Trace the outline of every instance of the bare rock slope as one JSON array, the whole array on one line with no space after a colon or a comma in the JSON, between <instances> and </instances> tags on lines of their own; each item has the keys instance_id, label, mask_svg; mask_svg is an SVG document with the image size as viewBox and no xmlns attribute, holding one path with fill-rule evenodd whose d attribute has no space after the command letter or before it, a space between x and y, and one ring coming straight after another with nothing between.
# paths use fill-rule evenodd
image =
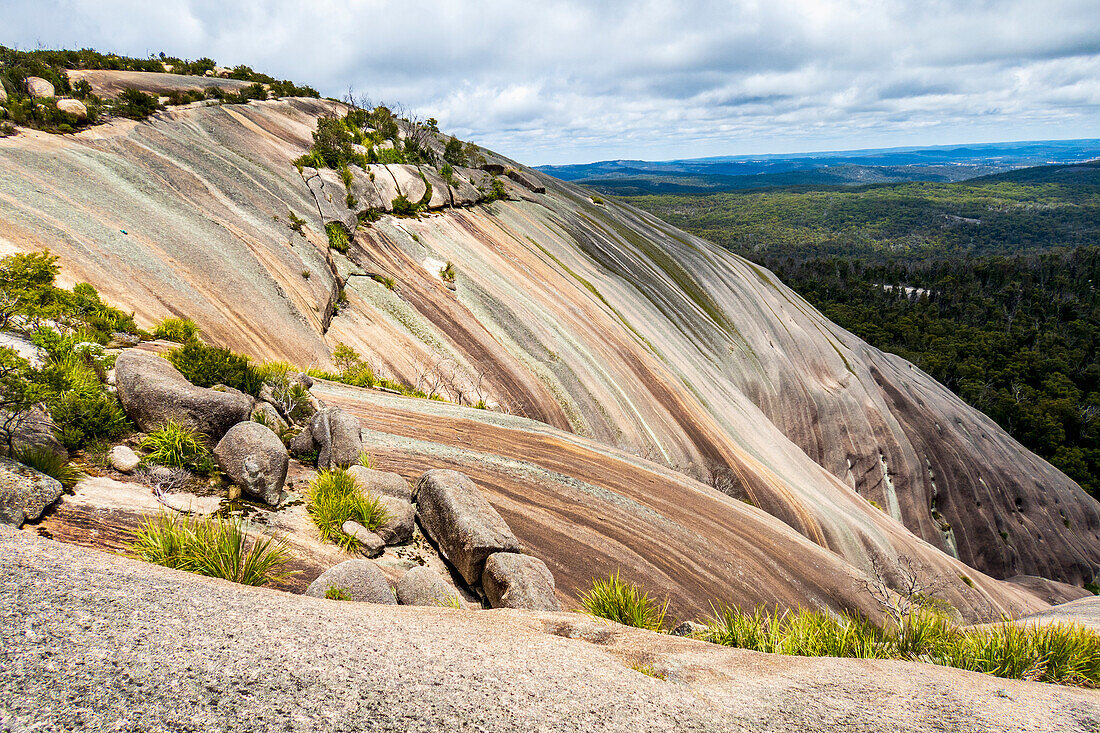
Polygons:
<instances>
[{"instance_id":1,"label":"bare rock slope","mask_svg":"<svg viewBox=\"0 0 1100 733\"><path fill-rule=\"evenodd\" d=\"M355 233L347 258L327 250L318 201L290 161L306 150L317 116L333 108L331 102L292 99L167 111L144 123L118 122L66 137L27 133L0 142L0 252L49 248L61 256L66 280L91 282L147 324L171 312L193 316L210 339L259 357L328 366L332 347L344 340L368 357L378 371L412 383L447 372L446 397L472 402L479 399L597 445L590 467L531 453L538 468L566 476L547 492L518 488L514 468L473 460L480 433L473 429L454 462L477 464L497 501L508 498L567 538L575 527L599 520L563 500L562 484L616 507L636 502L652 519L650 537L626 527L613 544L600 543L604 556L648 558L660 547L671 546L678 557L691 557L693 537L670 530L669 516L677 512L653 482L609 489L603 454L634 454L642 464L670 467L695 514L690 521L707 537L765 512L859 575L875 555L924 557L962 597L973 579L950 555L996 578L1031 575L1081 584L1100 566L1100 504L912 365L869 347L829 322L766 271L624 205L593 203L582 190L494 157L512 199L405 220L387 216ZM412 437L388 405L376 406L371 397L348 396L381 445L394 446L388 468L413 476L425 470L423 435L468 430L467 411L415 405L396 410L418 415L425 432ZM718 566L739 577L740 548L729 559L696 555L695 567L668 572L668 587L713 574ZM804 557L787 554L785 541L758 549L774 567L772 587L785 587ZM528 422L511 427L513 439L539 445L568 440ZM1022 588L1002 588L991 607L1039 603ZM742 502L723 500L689 477L716 478ZM535 550L554 569L554 542L547 532ZM593 569L583 558L562 554L574 578ZM289 211L307 220L300 233L287 225ZM452 284L439 276L448 261L456 275ZM341 286L348 304L332 315Z\"/></svg>"},{"instance_id":2,"label":"bare rock slope","mask_svg":"<svg viewBox=\"0 0 1100 733\"><path fill-rule=\"evenodd\" d=\"M1004 680L958 670L896 662L776 657L620 627L575 614L385 606L324 600L235 585L64 545L0 526L0 726L10 730L214 731L239 729L244 720L253 731L329 730L770 731L1091 731L1100 715L1100 693Z\"/></svg>"}]
</instances>

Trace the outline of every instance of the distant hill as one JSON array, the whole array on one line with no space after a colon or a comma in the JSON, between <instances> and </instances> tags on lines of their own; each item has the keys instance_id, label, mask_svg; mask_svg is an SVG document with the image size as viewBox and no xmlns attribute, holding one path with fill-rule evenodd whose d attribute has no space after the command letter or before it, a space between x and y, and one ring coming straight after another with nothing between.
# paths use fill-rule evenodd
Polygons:
<instances>
[{"instance_id":1,"label":"distant hill","mask_svg":"<svg viewBox=\"0 0 1100 733\"><path fill-rule=\"evenodd\" d=\"M619 195L708 193L798 185L856 185L921 181L952 182L993 175L1025 167L1054 164L1077 164L1100 156L1100 139L1066 141L1045 141L917 148L875 149L818 153L739 156L662 161L616 160L574 165L539 167L544 172L563 180L590 186L606 193Z\"/></svg>"},{"instance_id":2,"label":"distant hill","mask_svg":"<svg viewBox=\"0 0 1100 733\"><path fill-rule=\"evenodd\" d=\"M1064 184L1078 186L1100 186L1100 158L1083 163L1076 164L1037 166L988 175L972 179L971 183L1005 182L1035 184L1046 183Z\"/></svg>"}]
</instances>

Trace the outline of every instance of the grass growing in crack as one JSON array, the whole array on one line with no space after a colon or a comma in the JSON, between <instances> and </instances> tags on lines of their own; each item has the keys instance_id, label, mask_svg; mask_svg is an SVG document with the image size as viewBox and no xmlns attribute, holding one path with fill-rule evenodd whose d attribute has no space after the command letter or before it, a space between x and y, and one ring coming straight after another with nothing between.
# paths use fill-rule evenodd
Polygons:
<instances>
[{"instance_id":1,"label":"grass growing in crack","mask_svg":"<svg viewBox=\"0 0 1100 733\"><path fill-rule=\"evenodd\" d=\"M34 469L57 480L66 491L73 488L83 475L79 469L68 461L67 457L60 455L46 447L28 447L14 451L13 457L17 462Z\"/></svg>"},{"instance_id":2,"label":"grass growing in crack","mask_svg":"<svg viewBox=\"0 0 1100 733\"><path fill-rule=\"evenodd\" d=\"M607 619L629 626L652 630L660 630L663 624L668 604L667 600L662 604L651 598L635 584L621 579L617 570L606 579L595 579L590 590L581 596L582 610L591 615Z\"/></svg>"},{"instance_id":3,"label":"grass growing in crack","mask_svg":"<svg viewBox=\"0 0 1100 733\"><path fill-rule=\"evenodd\" d=\"M652 666L638 663L630 664L630 668L640 673L657 679L664 680L667 678L666 674L659 672Z\"/></svg>"},{"instance_id":4,"label":"grass growing in crack","mask_svg":"<svg viewBox=\"0 0 1100 733\"><path fill-rule=\"evenodd\" d=\"M169 420L162 428L151 432L141 441L141 448L149 451L145 457L145 462L171 467L185 468L201 474L209 474L214 467L210 451L201 436L189 428L174 421Z\"/></svg>"},{"instance_id":5,"label":"grass growing in crack","mask_svg":"<svg viewBox=\"0 0 1100 733\"><path fill-rule=\"evenodd\" d=\"M307 494L307 512L319 530L322 541L333 543L348 551L356 550L361 544L357 539L343 532L342 525L349 519L372 531L381 528L390 517L379 497L364 494L354 477L344 469L322 470L310 485Z\"/></svg>"},{"instance_id":6,"label":"grass growing in crack","mask_svg":"<svg viewBox=\"0 0 1100 733\"><path fill-rule=\"evenodd\" d=\"M146 517L144 525L135 531L127 549L131 556L148 562L207 576L221 578L247 585L257 586L285 579L295 572L284 569L293 558L285 539L276 537L249 538L238 521L212 517L198 518L173 516L162 513L154 517Z\"/></svg>"}]
</instances>

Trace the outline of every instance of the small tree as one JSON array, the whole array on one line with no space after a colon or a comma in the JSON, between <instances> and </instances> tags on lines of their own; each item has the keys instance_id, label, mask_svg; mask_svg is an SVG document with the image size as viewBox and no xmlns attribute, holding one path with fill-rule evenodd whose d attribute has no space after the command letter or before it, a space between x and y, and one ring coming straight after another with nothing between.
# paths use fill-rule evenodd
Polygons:
<instances>
[{"instance_id":1,"label":"small tree","mask_svg":"<svg viewBox=\"0 0 1100 733\"><path fill-rule=\"evenodd\" d=\"M891 563L882 553L871 553L871 576L860 581L862 587L883 609L886 614L899 628L903 627L905 620L911 613L932 601L935 595L947 586L943 579L934 577L922 563L911 557L901 554Z\"/></svg>"},{"instance_id":2,"label":"small tree","mask_svg":"<svg viewBox=\"0 0 1100 733\"><path fill-rule=\"evenodd\" d=\"M44 398L44 387L36 377L36 372L25 359L21 358L11 347L0 347L0 440L9 455L14 447L14 437L29 417L30 411Z\"/></svg>"}]
</instances>

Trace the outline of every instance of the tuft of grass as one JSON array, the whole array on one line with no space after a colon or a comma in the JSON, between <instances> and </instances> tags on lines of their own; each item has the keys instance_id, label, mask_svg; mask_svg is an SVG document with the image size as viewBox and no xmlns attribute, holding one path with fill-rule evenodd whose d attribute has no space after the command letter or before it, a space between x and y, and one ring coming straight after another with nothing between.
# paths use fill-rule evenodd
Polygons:
<instances>
[{"instance_id":1,"label":"tuft of grass","mask_svg":"<svg viewBox=\"0 0 1100 733\"><path fill-rule=\"evenodd\" d=\"M350 519L373 531L381 528L390 517L384 505L378 497L363 493L355 479L345 469L321 470L307 490L307 512L319 530L322 541L333 543L348 551L357 550L361 542L342 531L342 525Z\"/></svg>"},{"instance_id":2,"label":"tuft of grass","mask_svg":"<svg viewBox=\"0 0 1100 733\"><path fill-rule=\"evenodd\" d=\"M331 585L325 592L325 598L331 600L344 601L348 601L352 600L348 589Z\"/></svg>"},{"instance_id":3,"label":"tuft of grass","mask_svg":"<svg viewBox=\"0 0 1100 733\"><path fill-rule=\"evenodd\" d=\"M342 254L346 254L349 249L349 238L347 233L342 225L336 222L330 222L324 226L328 238L329 246Z\"/></svg>"},{"instance_id":4,"label":"tuft of grass","mask_svg":"<svg viewBox=\"0 0 1100 733\"><path fill-rule=\"evenodd\" d=\"M437 598L435 601L435 606L452 608L461 610L462 607L460 598L456 594L452 594L444 598Z\"/></svg>"},{"instance_id":5,"label":"tuft of grass","mask_svg":"<svg viewBox=\"0 0 1100 733\"><path fill-rule=\"evenodd\" d=\"M668 599L662 604L651 598L634 583L621 580L618 569L605 580L595 579L590 590L581 596L582 610L591 615L611 620L629 626L652 630L661 630L668 606Z\"/></svg>"},{"instance_id":6,"label":"tuft of grass","mask_svg":"<svg viewBox=\"0 0 1100 733\"><path fill-rule=\"evenodd\" d=\"M395 280L391 277L378 274L370 274L371 279L381 284L391 291L395 289Z\"/></svg>"},{"instance_id":7,"label":"tuft of grass","mask_svg":"<svg viewBox=\"0 0 1100 733\"><path fill-rule=\"evenodd\" d=\"M161 428L151 432L142 440L141 447L149 452L144 456L147 462L170 467L184 468L202 474L209 474L213 469L213 463L209 449L201 436L189 428L177 422L170 420Z\"/></svg>"},{"instance_id":8,"label":"tuft of grass","mask_svg":"<svg viewBox=\"0 0 1100 733\"><path fill-rule=\"evenodd\" d=\"M59 481L65 490L71 490L79 481L84 474L64 457L45 447L39 446L31 446L14 451L13 457L17 462L34 469Z\"/></svg>"},{"instance_id":9,"label":"tuft of grass","mask_svg":"<svg viewBox=\"0 0 1100 733\"><path fill-rule=\"evenodd\" d=\"M285 570L287 564L293 559L285 539L276 537L249 538L238 521L211 517L199 518L171 516L163 512L155 517L145 517L145 524L132 532L133 539L126 547L131 556L148 562L207 576L220 578L247 585L257 586L286 579L296 571Z\"/></svg>"},{"instance_id":10,"label":"tuft of grass","mask_svg":"<svg viewBox=\"0 0 1100 733\"><path fill-rule=\"evenodd\" d=\"M907 615L900 624L879 628L863 617L802 609L782 612L758 607L748 612L732 605L715 609L708 625L707 640L723 645L788 655L899 659L923 662L986 673L1000 677L1090 687L1100 686L1100 634L1077 625L1016 625L1006 619L997 624L974 628L958 628L943 614L924 608Z\"/></svg>"},{"instance_id":11,"label":"tuft of grass","mask_svg":"<svg viewBox=\"0 0 1100 733\"><path fill-rule=\"evenodd\" d=\"M366 451L360 451L358 463L363 467L369 469L373 469L375 468L373 460L370 454Z\"/></svg>"},{"instance_id":12,"label":"tuft of grass","mask_svg":"<svg viewBox=\"0 0 1100 733\"><path fill-rule=\"evenodd\" d=\"M183 344L196 339L200 332L198 325L190 318L167 317L154 327L153 333L154 337Z\"/></svg>"},{"instance_id":13,"label":"tuft of grass","mask_svg":"<svg viewBox=\"0 0 1100 733\"><path fill-rule=\"evenodd\" d=\"M448 261L444 267L440 271L440 276L445 282L452 283L454 282L456 274L455 268L452 262Z\"/></svg>"},{"instance_id":14,"label":"tuft of grass","mask_svg":"<svg viewBox=\"0 0 1100 733\"><path fill-rule=\"evenodd\" d=\"M662 680L666 680L667 676L663 673L657 671L652 666L639 663L631 663L630 668L647 676Z\"/></svg>"}]
</instances>

